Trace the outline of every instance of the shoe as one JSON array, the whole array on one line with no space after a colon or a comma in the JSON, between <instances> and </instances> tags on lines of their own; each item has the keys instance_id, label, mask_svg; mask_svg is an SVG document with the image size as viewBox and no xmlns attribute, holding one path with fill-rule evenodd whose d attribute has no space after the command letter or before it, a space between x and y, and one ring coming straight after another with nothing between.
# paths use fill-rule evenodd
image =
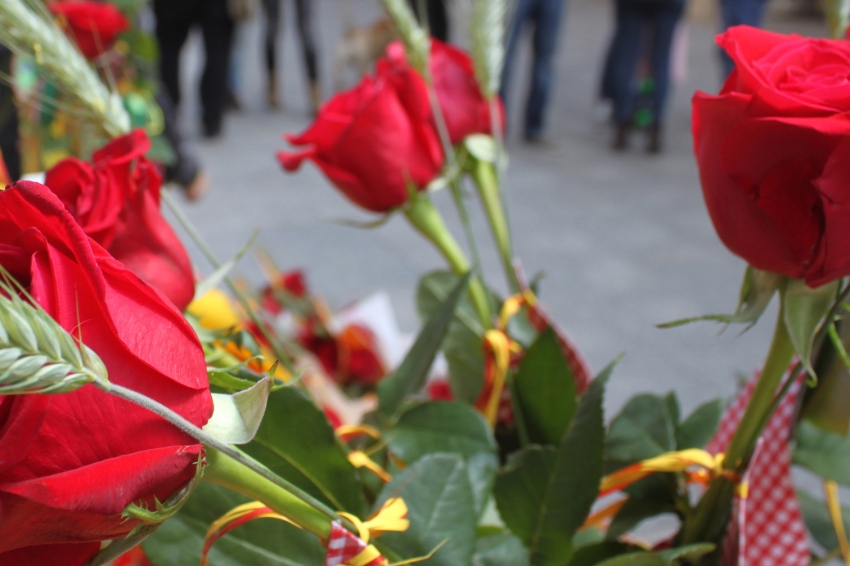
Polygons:
<instances>
[{"instance_id":1,"label":"shoe","mask_svg":"<svg viewBox=\"0 0 850 566\"><path fill-rule=\"evenodd\" d=\"M620 123L617 127L612 145L612 149L616 151L625 151L628 147L628 138L631 132L632 127L630 123Z\"/></svg>"},{"instance_id":2,"label":"shoe","mask_svg":"<svg viewBox=\"0 0 850 566\"><path fill-rule=\"evenodd\" d=\"M238 99L235 93L231 90L227 88L225 106L225 110L239 111L242 109L241 104Z\"/></svg>"},{"instance_id":3,"label":"shoe","mask_svg":"<svg viewBox=\"0 0 850 566\"><path fill-rule=\"evenodd\" d=\"M309 87L309 93L311 109L311 112L314 117L318 114L318 110L321 102L321 94L319 84L317 81L311 81Z\"/></svg>"},{"instance_id":4,"label":"shoe","mask_svg":"<svg viewBox=\"0 0 850 566\"><path fill-rule=\"evenodd\" d=\"M270 108L275 109L279 109L278 94L277 89L276 78L272 75L268 76L267 93L267 103Z\"/></svg>"},{"instance_id":5,"label":"shoe","mask_svg":"<svg viewBox=\"0 0 850 566\"><path fill-rule=\"evenodd\" d=\"M202 132L203 137L208 139L212 139L216 138L220 136L222 132L222 125L220 121L215 124L204 124Z\"/></svg>"},{"instance_id":6,"label":"shoe","mask_svg":"<svg viewBox=\"0 0 850 566\"><path fill-rule=\"evenodd\" d=\"M646 149L648 153L655 154L661 153L663 148L661 128L660 124L651 124L648 130L648 141Z\"/></svg>"}]
</instances>

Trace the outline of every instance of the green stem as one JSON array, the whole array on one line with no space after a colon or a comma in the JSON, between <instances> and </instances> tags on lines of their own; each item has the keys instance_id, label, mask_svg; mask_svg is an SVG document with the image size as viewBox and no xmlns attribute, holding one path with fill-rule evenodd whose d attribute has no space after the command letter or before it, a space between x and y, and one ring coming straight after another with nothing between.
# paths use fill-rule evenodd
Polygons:
<instances>
[{"instance_id":1,"label":"green stem","mask_svg":"<svg viewBox=\"0 0 850 566\"><path fill-rule=\"evenodd\" d=\"M229 276L225 276L224 280L230 290L237 299L250 319L270 345L274 354L291 374L295 374L296 372L290 356L282 349L277 340L267 329L265 324L261 321L245 295L238 288ZM219 269L221 265L201 235L176 202L167 191L161 191L161 197L183 227L214 268Z\"/></svg>"},{"instance_id":2,"label":"green stem","mask_svg":"<svg viewBox=\"0 0 850 566\"><path fill-rule=\"evenodd\" d=\"M276 512L291 520L303 529L310 531L326 541L330 538L332 519L320 511L255 471L250 469L222 452L208 447L206 451L206 459L207 465L204 470L203 480L233 490L263 503Z\"/></svg>"},{"instance_id":3,"label":"green stem","mask_svg":"<svg viewBox=\"0 0 850 566\"><path fill-rule=\"evenodd\" d=\"M743 473L763 428L768 420L769 414L774 408L774 399L783 377L788 370L795 351L786 327L784 312L784 307L780 306L778 318L769 352L760 376L748 405L725 454L723 468L738 474ZM728 521L736 485L729 478L719 477L711 485L694 510L693 519L684 529L683 544L699 542L719 542L723 534Z\"/></svg>"},{"instance_id":4,"label":"green stem","mask_svg":"<svg viewBox=\"0 0 850 566\"><path fill-rule=\"evenodd\" d=\"M500 256L510 288L515 293L521 292L521 287L513 263L513 253L509 226L501 198L497 173L493 164L479 159L474 159L472 169L472 176L474 180L484 207L495 240L500 253Z\"/></svg>"},{"instance_id":5,"label":"green stem","mask_svg":"<svg viewBox=\"0 0 850 566\"><path fill-rule=\"evenodd\" d=\"M431 241L444 257L455 274L459 276L466 274L470 269L470 265L464 253L445 225L441 215L427 196L421 193L414 196L403 210L407 218L418 231ZM485 329L493 328L493 317L485 288L478 277L474 276L470 279L469 290L470 296Z\"/></svg>"}]
</instances>

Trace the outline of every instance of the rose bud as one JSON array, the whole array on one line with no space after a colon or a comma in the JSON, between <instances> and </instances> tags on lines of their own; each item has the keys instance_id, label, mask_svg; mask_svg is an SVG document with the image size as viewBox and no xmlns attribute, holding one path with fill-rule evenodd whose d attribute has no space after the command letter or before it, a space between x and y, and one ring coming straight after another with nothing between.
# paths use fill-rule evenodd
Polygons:
<instances>
[{"instance_id":1,"label":"rose bud","mask_svg":"<svg viewBox=\"0 0 850 566\"><path fill-rule=\"evenodd\" d=\"M118 35L129 28L129 22L117 7L107 2L81 1L71 2L53 2L48 5L51 12L58 16L86 59L94 59L112 47Z\"/></svg>"},{"instance_id":2,"label":"rose bud","mask_svg":"<svg viewBox=\"0 0 850 566\"><path fill-rule=\"evenodd\" d=\"M24 395L0 397L0 551L0 565L60 564L64 566L83 566L101 549L101 541L126 536L139 522L120 515L130 503L154 508L194 478L203 448L195 440L150 411L88 385L63 395ZM213 410L203 350L193 330L173 304L112 257L102 246L87 236L57 196L42 184L21 181L0 192L0 264L60 326L93 350L105 364L110 382L132 389L170 408L200 428L207 422Z\"/></svg>"},{"instance_id":3,"label":"rose bud","mask_svg":"<svg viewBox=\"0 0 850 566\"><path fill-rule=\"evenodd\" d=\"M698 92L693 99L693 133L703 192L711 219L724 245L758 269L804 280L812 288L850 274L850 201L846 199L850 178L850 121L845 117L850 105L850 43L839 40L808 39L793 35L787 36L739 25L718 36L718 42L736 64L718 96Z\"/></svg>"},{"instance_id":4,"label":"rose bud","mask_svg":"<svg viewBox=\"0 0 850 566\"><path fill-rule=\"evenodd\" d=\"M160 193L162 181L155 165L144 157L150 146L150 142L143 130L136 130L110 142L93 154L91 164L75 158L64 159L47 172L45 183L59 198L87 234L129 269L171 300L179 310L183 311L194 296L195 283L190 260L181 242L160 211Z\"/></svg>"}]
</instances>

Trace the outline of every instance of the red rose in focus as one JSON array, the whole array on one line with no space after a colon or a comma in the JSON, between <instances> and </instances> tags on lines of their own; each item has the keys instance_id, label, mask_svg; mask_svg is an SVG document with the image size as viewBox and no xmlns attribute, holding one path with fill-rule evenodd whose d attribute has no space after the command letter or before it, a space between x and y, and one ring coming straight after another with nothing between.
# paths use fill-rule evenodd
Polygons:
<instances>
[{"instance_id":1,"label":"red rose in focus","mask_svg":"<svg viewBox=\"0 0 850 566\"><path fill-rule=\"evenodd\" d=\"M151 143L142 129L131 133L115 139L93 154L92 164L73 158L64 159L47 172L45 183L62 201L86 233L129 269L166 296L182 311L194 296L194 278L188 254L177 236L160 212L160 193L162 181L155 165L144 157Z\"/></svg>"},{"instance_id":2,"label":"red rose in focus","mask_svg":"<svg viewBox=\"0 0 850 566\"><path fill-rule=\"evenodd\" d=\"M123 537L133 529L137 521L125 521L120 514L131 501L154 507L154 498L163 501L193 478L203 448L193 439L152 413L89 385L64 395L29 395L0 397L0 566L54 565L82 566L99 550L101 540ZM111 381L140 392L172 408L197 426L204 426L212 411L203 350L192 329L173 305L134 275L85 234L57 197L44 185L21 181L0 193L0 263L64 329L78 336L104 360Z\"/></svg>"},{"instance_id":3,"label":"red rose in focus","mask_svg":"<svg viewBox=\"0 0 850 566\"><path fill-rule=\"evenodd\" d=\"M460 143L467 136L473 134L492 134L492 127L490 105L481 92L474 74L473 61L467 53L446 43L431 38L429 62L429 70L432 77L434 89L443 114L452 144ZM427 96L423 79L413 69L408 66L402 42L395 42L387 48L388 60L379 63L378 74L393 68L395 80L408 82L408 93L412 96ZM501 124L504 124L504 110L499 100Z\"/></svg>"},{"instance_id":4,"label":"red rose in focus","mask_svg":"<svg viewBox=\"0 0 850 566\"><path fill-rule=\"evenodd\" d=\"M88 59L94 59L111 48L119 34L128 29L129 22L117 7L107 2L81 1L71 2L53 2L48 6L51 11L67 23L67 29L82 53Z\"/></svg>"},{"instance_id":5,"label":"red rose in focus","mask_svg":"<svg viewBox=\"0 0 850 566\"><path fill-rule=\"evenodd\" d=\"M303 134L284 136L290 143L305 148L296 152L278 152L278 158L286 170L295 171L306 158L312 160L339 190L357 205L374 212L386 212L407 203L410 183L420 191L437 175L443 165L443 156L437 136L429 120L430 113L426 96L414 97L403 95L397 83L388 76L366 77L358 86L335 96L322 107L315 122Z\"/></svg>"},{"instance_id":6,"label":"red rose in focus","mask_svg":"<svg viewBox=\"0 0 850 566\"><path fill-rule=\"evenodd\" d=\"M703 192L711 219L724 244L755 267L803 280L813 288L850 273L850 148L850 42L787 36L742 26L732 28L718 37L718 43L737 64L718 96L696 93L693 103L693 133Z\"/></svg>"}]
</instances>

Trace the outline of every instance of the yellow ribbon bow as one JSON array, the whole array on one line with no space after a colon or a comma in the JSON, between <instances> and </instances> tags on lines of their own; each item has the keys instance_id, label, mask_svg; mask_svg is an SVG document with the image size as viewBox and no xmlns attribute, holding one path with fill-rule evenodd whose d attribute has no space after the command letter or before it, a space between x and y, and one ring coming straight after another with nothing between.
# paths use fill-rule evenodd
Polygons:
<instances>
[{"instance_id":1,"label":"yellow ribbon bow","mask_svg":"<svg viewBox=\"0 0 850 566\"><path fill-rule=\"evenodd\" d=\"M402 498L389 498L367 521L361 521L358 517L341 511L339 515L351 521L358 530L361 539L367 543L367 547L356 556L347 562L347 566L366 566L382 556L373 544L369 544L371 539L377 537L386 532L402 532L407 530L409 526L409 520L405 518L409 509ZM382 565L388 562L383 560Z\"/></svg>"}]
</instances>

